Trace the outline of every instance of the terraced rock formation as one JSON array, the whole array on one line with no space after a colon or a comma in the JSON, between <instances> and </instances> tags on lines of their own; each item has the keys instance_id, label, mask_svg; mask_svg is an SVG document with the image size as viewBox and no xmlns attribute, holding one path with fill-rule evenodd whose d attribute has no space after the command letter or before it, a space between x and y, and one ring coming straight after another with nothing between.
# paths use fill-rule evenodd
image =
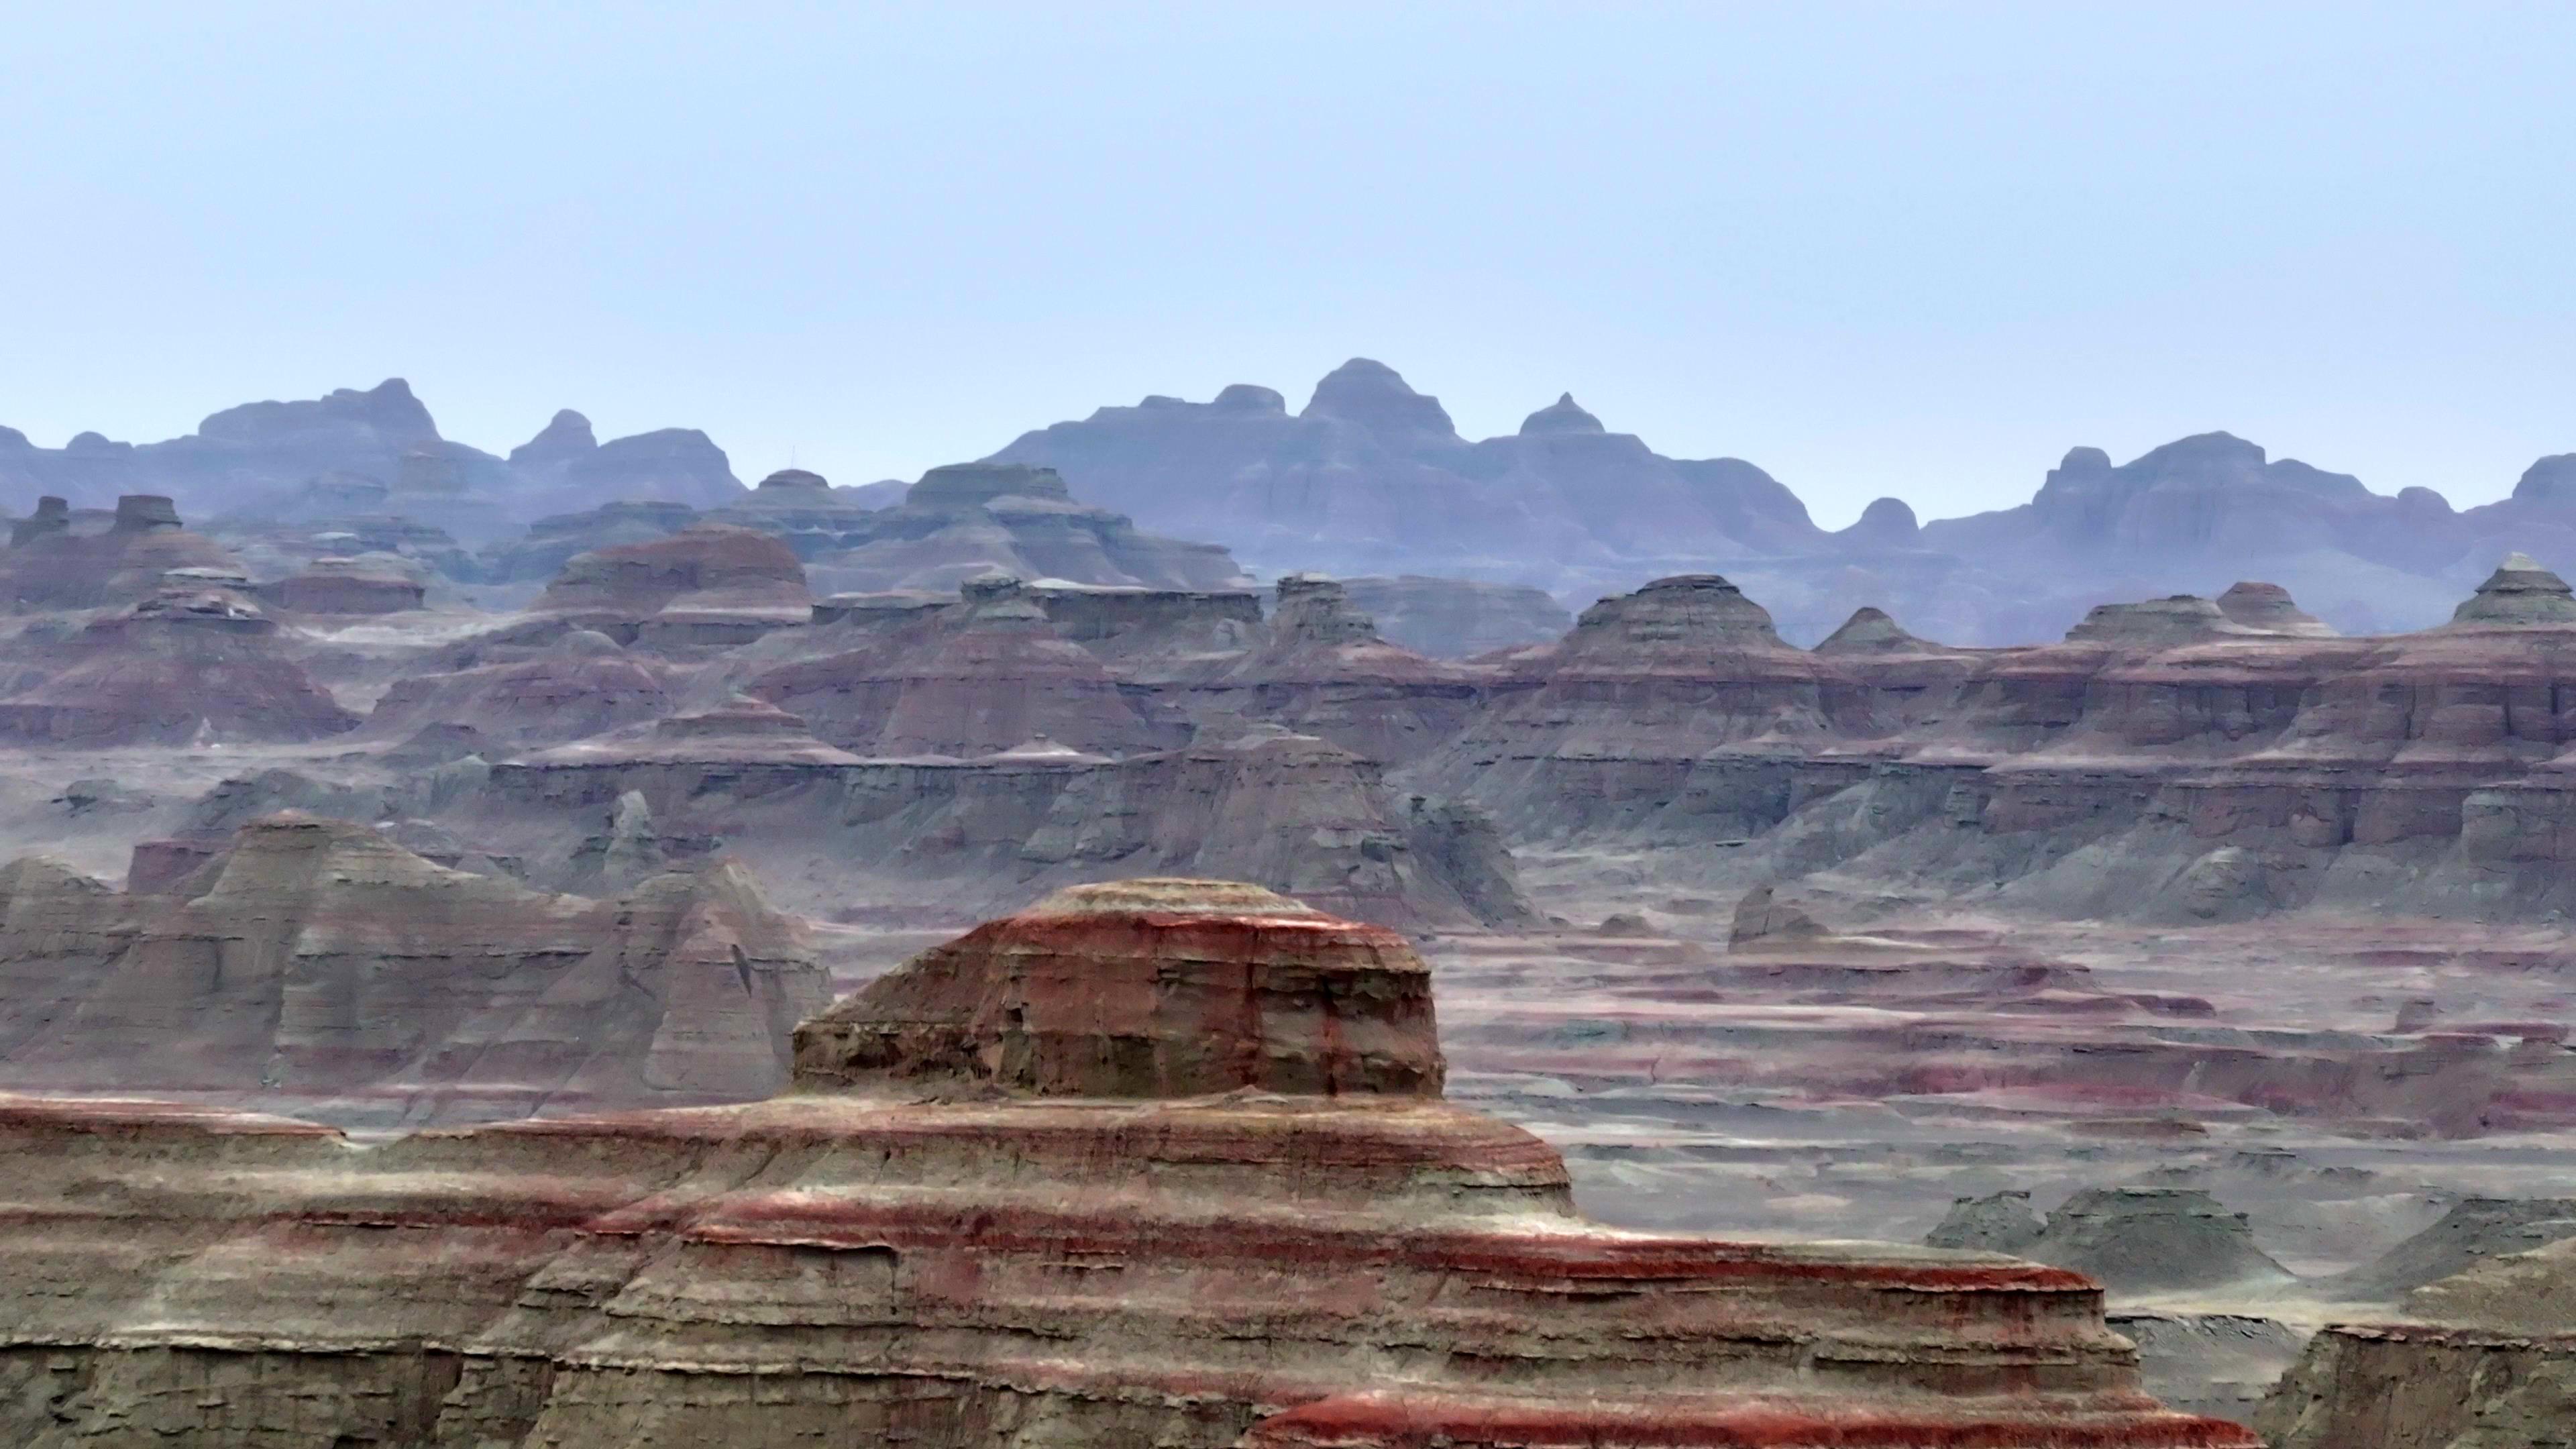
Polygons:
<instances>
[{"instance_id":1,"label":"terraced rock formation","mask_svg":"<svg viewBox=\"0 0 2576 1449\"><path fill-rule=\"evenodd\" d=\"M2251 1449L2242 1429L2161 1409L2140 1392L2132 1349L2104 1328L2099 1291L2077 1275L1982 1254L1739 1243L1615 1232L1574 1216L1560 1157L1533 1136L1442 1101L1424 969L1400 940L1240 888L1161 881L1072 892L925 955L799 1032L799 1093L745 1106L440 1131L362 1147L316 1127L147 1106L13 1100L0 1105L16 1230L0 1244L0 1432L31 1449L134 1442L189 1446L323 1442L562 1449L894 1439L936 1449L1016 1445L1403 1446L1948 1444L2041 1449ZM1122 989L1066 995L1054 983L1098 972Z\"/></svg>"}]
</instances>

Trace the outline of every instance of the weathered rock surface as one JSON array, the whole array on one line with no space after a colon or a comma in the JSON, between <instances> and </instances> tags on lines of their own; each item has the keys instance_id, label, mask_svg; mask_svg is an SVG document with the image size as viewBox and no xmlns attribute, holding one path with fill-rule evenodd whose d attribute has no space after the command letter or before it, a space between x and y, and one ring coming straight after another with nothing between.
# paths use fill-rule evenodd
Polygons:
<instances>
[{"instance_id":1,"label":"weathered rock surface","mask_svg":"<svg viewBox=\"0 0 2576 1449\"><path fill-rule=\"evenodd\" d=\"M670 668L641 649L629 651L598 630L567 629L520 659L400 678L379 698L360 735L370 740L410 740L426 729L448 726L472 727L479 747L520 747L582 738L663 717L675 704Z\"/></svg>"},{"instance_id":2,"label":"weathered rock surface","mask_svg":"<svg viewBox=\"0 0 2576 1449\"><path fill-rule=\"evenodd\" d=\"M2432 1449L2550 1449L2567 1442L2576 1412L2576 1255L2565 1239L2534 1250L2484 1259L2408 1295L2402 1320L2331 1325L2313 1337L2297 1364L2276 1384L2253 1421L2273 1449L2340 1449L2344 1445L2383 1444Z\"/></svg>"},{"instance_id":3,"label":"weathered rock surface","mask_svg":"<svg viewBox=\"0 0 2576 1449\"><path fill-rule=\"evenodd\" d=\"M49 975L55 983L0 1039L0 1082L53 1090L182 1092L247 1102L270 1099L351 1122L412 1124L572 1109L741 1098L770 1092L785 1080L787 1029L822 1003L824 980L797 922L772 910L739 865L648 879L616 902L547 895L505 880L433 866L369 825L288 812L256 820L178 879L123 895L38 861L17 863L0 949L13 976Z\"/></svg>"},{"instance_id":4,"label":"weathered rock surface","mask_svg":"<svg viewBox=\"0 0 2576 1449\"><path fill-rule=\"evenodd\" d=\"M1500 840L1482 813L1448 801L1398 795L1374 764L1320 739L1260 728L1230 740L1114 759L1042 739L975 758L853 758L797 731L721 734L672 719L646 733L605 737L499 764L476 828L512 842L529 859L563 858L566 830L586 831L628 791L641 791L669 851L704 851L714 839L747 856L792 904L823 914L846 906L855 879L891 900L923 894L951 911L1010 909L1055 886L1145 873L1216 875L1252 881L1346 915L1405 929L1529 923L1535 919ZM792 720L785 712L761 705L763 720ZM741 719L741 709L701 718Z\"/></svg>"},{"instance_id":5,"label":"weathered rock surface","mask_svg":"<svg viewBox=\"0 0 2576 1449\"><path fill-rule=\"evenodd\" d=\"M797 1029L796 1082L803 1089L979 1087L1032 1096L1183 1097L1244 1089L1329 1096L1362 1093L1439 1096L1445 1074L1432 1009L1429 969L1400 936L1383 928L1339 921L1260 887L1224 882L1146 878L1062 889L1026 909L916 958Z\"/></svg>"},{"instance_id":6,"label":"weathered rock surface","mask_svg":"<svg viewBox=\"0 0 2576 1449\"><path fill-rule=\"evenodd\" d=\"M1041 735L1073 749L1123 755L1177 744L1181 731L1145 718L1098 657L1066 637L1014 579L972 580L960 604L891 634L866 639L850 651L782 666L751 679L745 691L807 719L824 739L867 755L973 757L1015 747Z\"/></svg>"},{"instance_id":7,"label":"weathered rock surface","mask_svg":"<svg viewBox=\"0 0 2576 1449\"><path fill-rule=\"evenodd\" d=\"M41 499L35 516L16 525L12 545L0 554L0 599L19 612L130 605L151 598L174 570L212 570L229 577L240 573L241 563L221 542L184 528L168 498L129 495L117 499L114 512L69 509L60 498Z\"/></svg>"},{"instance_id":8,"label":"weathered rock surface","mask_svg":"<svg viewBox=\"0 0 2576 1449\"><path fill-rule=\"evenodd\" d=\"M2014 1251L2021 1256L2082 1272L2115 1293L2133 1296L2249 1285L2286 1284L2292 1276L2254 1243L2245 1214L2230 1212L2203 1191L2191 1189L2124 1187L2087 1190L2051 1212L2038 1235Z\"/></svg>"},{"instance_id":9,"label":"weathered rock surface","mask_svg":"<svg viewBox=\"0 0 2576 1449\"><path fill-rule=\"evenodd\" d=\"M1400 941L1262 897L1160 886L1085 893L939 948L812 1024L799 1040L801 1092L759 1104L420 1134L363 1148L315 1127L138 1105L11 1100L0 1113L22 1229L1 1239L0 1368L20 1390L0 1399L0 1430L35 1449L141 1433L167 1444L377 1442L495 1446L777 1445L854 1436L954 1449L1021 1443L1220 1446L1954 1444L2252 1449L2243 1430L2162 1410L2140 1392L2134 1350L2104 1327L2099 1291L2077 1275L1991 1256L1848 1245L1806 1248L1615 1232L1574 1218L1562 1159L1534 1137L1439 1100L1425 974ZM1000 1100L922 1099L924 1087L962 1076ZM1271 1088L1176 1097L1233 1081Z\"/></svg>"},{"instance_id":10,"label":"weathered rock surface","mask_svg":"<svg viewBox=\"0 0 2576 1449\"><path fill-rule=\"evenodd\" d=\"M130 608L98 618L37 655L41 682L0 699L0 738L23 744L98 746L258 740L308 741L352 729L360 719L335 701L288 649L273 622L245 597L221 588L169 587Z\"/></svg>"},{"instance_id":11,"label":"weathered rock surface","mask_svg":"<svg viewBox=\"0 0 2576 1449\"><path fill-rule=\"evenodd\" d=\"M703 523L651 542L622 545L576 556L568 561L534 606L538 611L560 615L625 642L677 645L736 644L810 621L812 601L803 569L792 550L774 536L750 529Z\"/></svg>"}]
</instances>

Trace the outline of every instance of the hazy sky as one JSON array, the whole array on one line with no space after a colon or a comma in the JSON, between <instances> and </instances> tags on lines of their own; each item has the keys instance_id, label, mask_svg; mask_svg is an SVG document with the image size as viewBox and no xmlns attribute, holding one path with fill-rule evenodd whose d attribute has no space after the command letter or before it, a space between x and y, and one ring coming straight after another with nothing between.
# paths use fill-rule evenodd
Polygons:
<instances>
[{"instance_id":1,"label":"hazy sky","mask_svg":"<svg viewBox=\"0 0 2576 1449\"><path fill-rule=\"evenodd\" d=\"M1203 399L1233 380L1275 385L1300 407L1316 376L1351 354L1377 356L1444 401L1470 437L1506 430L1563 390L1668 454L1749 457L1797 489L1828 525L1892 491L1931 517L2020 502L2071 443L2129 456L2177 435L2221 427L2388 491L2424 483L2467 503L2502 495L2532 458L2576 443L2576 5L1331 5L770 6L115 4L10 5L0 75L0 414L47 446L87 427L132 440L182 433L215 407L408 376L451 436L502 452L572 405L608 435L673 424L707 428L748 481L791 459L852 483L991 452L1023 429L1157 392Z\"/></svg>"}]
</instances>

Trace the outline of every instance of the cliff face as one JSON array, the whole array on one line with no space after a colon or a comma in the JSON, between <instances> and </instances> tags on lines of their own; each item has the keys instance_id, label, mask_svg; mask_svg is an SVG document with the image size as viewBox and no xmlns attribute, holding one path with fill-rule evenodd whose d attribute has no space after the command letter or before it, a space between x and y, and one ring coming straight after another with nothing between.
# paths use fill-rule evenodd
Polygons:
<instances>
[{"instance_id":1,"label":"cliff face","mask_svg":"<svg viewBox=\"0 0 2576 1449\"><path fill-rule=\"evenodd\" d=\"M2545 1449L2564 1440L2576 1417L2576 1336L2568 1332L2576 1306L2576 1252L2563 1240L2535 1250L2487 1258L2408 1295L2402 1320L2332 1325L2313 1337L2299 1362L2277 1384L2254 1422L2274 1449L2322 1449L2362 1443L2441 1449Z\"/></svg>"},{"instance_id":2,"label":"cliff face","mask_svg":"<svg viewBox=\"0 0 2576 1449\"><path fill-rule=\"evenodd\" d=\"M801 908L825 913L845 907L855 880L897 898L923 893L947 909L1005 909L1057 885L1146 872L1218 873L1263 884L1346 914L1401 928L1528 924L1536 919L1491 823L1470 807L1395 793L1375 764L1318 738L1261 728L1221 741L1115 759L1046 741L968 759L858 759L802 733L676 732L670 720L649 730L600 738L499 764L475 820L495 833L517 832L530 859L556 859L627 792L636 792L676 851L720 835Z\"/></svg>"},{"instance_id":3,"label":"cliff face","mask_svg":"<svg viewBox=\"0 0 2576 1449\"><path fill-rule=\"evenodd\" d=\"M91 1090L175 1091L245 1100L280 1091L351 1121L424 1123L590 1106L757 1096L784 1081L786 1029L821 1002L823 977L795 922L774 912L738 866L648 880L616 902L555 895L428 863L369 826L288 813L254 822L177 879L121 894L38 862L20 862L8 931L0 942L15 977L51 979L47 1006L0 1039L0 1080Z\"/></svg>"},{"instance_id":4,"label":"cliff face","mask_svg":"<svg viewBox=\"0 0 2576 1449\"><path fill-rule=\"evenodd\" d=\"M1038 1444L1219 1446L1953 1444L2251 1449L2243 1430L2159 1409L2139 1391L2133 1350L2104 1327L2099 1291L2075 1274L1975 1253L1753 1245L1613 1232L1575 1218L1558 1154L1525 1133L1441 1101L1424 969L1399 940L1240 889L1157 881L1076 894L933 950L799 1032L800 1093L746 1106L425 1133L364 1147L308 1126L123 1104L0 1101L23 1227L0 1240L0 1432L33 1449L116 1441L195 1446L372 1442L507 1449L900 1441L939 1449ZM1117 990L1056 990L1099 973ZM1269 1089L1182 1095L1235 1081Z\"/></svg>"}]
</instances>

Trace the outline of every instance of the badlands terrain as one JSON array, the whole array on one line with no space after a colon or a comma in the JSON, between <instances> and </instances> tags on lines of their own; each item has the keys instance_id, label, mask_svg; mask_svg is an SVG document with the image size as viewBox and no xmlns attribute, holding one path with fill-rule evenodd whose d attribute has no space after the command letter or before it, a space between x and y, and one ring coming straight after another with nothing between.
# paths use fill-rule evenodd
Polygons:
<instances>
[{"instance_id":1,"label":"badlands terrain","mask_svg":"<svg viewBox=\"0 0 2576 1449\"><path fill-rule=\"evenodd\" d=\"M2490 547L2430 628L2347 634L2260 576L2088 602L2047 642L1975 647L1842 573L1836 618L1785 636L1758 581L1681 568L1560 607L1561 579L1287 572L1289 521L1239 556L1090 477L1167 421L1219 450L1256 433L1440 440L1438 404L1354 363L1296 419L1263 389L1030 435L999 458L854 490L788 469L747 490L697 434L596 442L571 413L505 459L444 441L401 386L220 413L188 440L0 453L38 483L0 563L0 1080L22 1174L5 1365L19 1443L679 1443L770 1405L780 1444L851 1416L928 1444L2242 1444L2538 1445L2576 1402L2576 1062L2566 1032L2576 967L2576 595L2542 561ZM2049 518L2154 516L2180 468L2245 509L2313 474L2197 440L2141 473L2071 457L2034 507ZM1494 477L1618 441L1568 401L1540 414ZM1144 876L1247 882L1125 897L1101 885ZM1209 1256L1276 1264L1218 1284L1189 1265Z\"/></svg>"}]
</instances>

